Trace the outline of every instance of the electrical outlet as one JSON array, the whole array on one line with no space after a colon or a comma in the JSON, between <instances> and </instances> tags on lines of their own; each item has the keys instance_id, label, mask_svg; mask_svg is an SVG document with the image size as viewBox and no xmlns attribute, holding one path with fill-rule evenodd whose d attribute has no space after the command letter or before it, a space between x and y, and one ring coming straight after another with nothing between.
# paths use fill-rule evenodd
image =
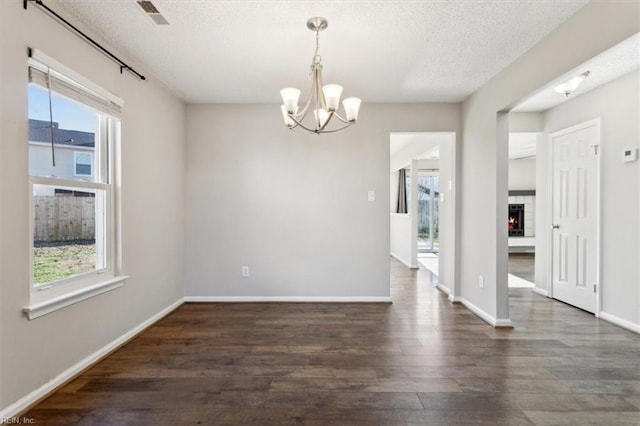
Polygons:
<instances>
[{"instance_id":1,"label":"electrical outlet","mask_svg":"<svg viewBox=\"0 0 640 426\"><path fill-rule=\"evenodd\" d=\"M375 201L375 191L373 190L369 190L368 193L368 201L371 202Z\"/></svg>"},{"instance_id":2,"label":"electrical outlet","mask_svg":"<svg viewBox=\"0 0 640 426\"><path fill-rule=\"evenodd\" d=\"M243 266L242 269L242 277L249 277L250 273L249 272L249 267L247 266Z\"/></svg>"},{"instance_id":3,"label":"electrical outlet","mask_svg":"<svg viewBox=\"0 0 640 426\"><path fill-rule=\"evenodd\" d=\"M479 282L478 282L480 290L481 289L485 288L484 287L485 280L483 275L480 275L479 278Z\"/></svg>"}]
</instances>

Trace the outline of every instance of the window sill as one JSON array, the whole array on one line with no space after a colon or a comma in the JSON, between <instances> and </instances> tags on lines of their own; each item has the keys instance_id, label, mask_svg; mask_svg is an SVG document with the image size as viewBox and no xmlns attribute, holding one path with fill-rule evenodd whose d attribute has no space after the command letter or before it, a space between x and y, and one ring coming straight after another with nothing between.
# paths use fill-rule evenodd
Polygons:
<instances>
[{"instance_id":1,"label":"window sill","mask_svg":"<svg viewBox=\"0 0 640 426\"><path fill-rule=\"evenodd\" d=\"M115 289L121 287L129 276L117 276L105 281L70 292L57 296L42 300L32 300L30 305L24 308L23 311L30 321L37 318L79 302Z\"/></svg>"}]
</instances>

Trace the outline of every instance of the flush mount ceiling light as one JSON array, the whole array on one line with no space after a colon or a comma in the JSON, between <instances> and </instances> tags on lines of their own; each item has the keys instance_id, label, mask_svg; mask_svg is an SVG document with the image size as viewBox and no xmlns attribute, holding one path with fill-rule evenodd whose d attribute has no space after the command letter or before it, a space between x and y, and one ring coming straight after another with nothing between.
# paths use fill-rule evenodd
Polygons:
<instances>
[{"instance_id":1,"label":"flush mount ceiling light","mask_svg":"<svg viewBox=\"0 0 640 426\"><path fill-rule=\"evenodd\" d=\"M574 77L567 81L555 87L554 90L560 94L564 94L567 98L589 75L591 71L587 71Z\"/></svg>"},{"instance_id":2,"label":"flush mount ceiling light","mask_svg":"<svg viewBox=\"0 0 640 426\"><path fill-rule=\"evenodd\" d=\"M316 32L316 49L312 60L310 76L312 84L310 97L304 107L299 111L298 103L301 91L295 88L285 88L280 91L283 102L281 108L285 125L292 130L298 130L303 129L307 132L315 134L336 132L344 129L356 123L361 102L359 98L352 97L344 99L342 103L344 108L344 117L338 114L340 99L343 90L342 86L335 84L328 84L323 86L321 57L319 53L319 33L328 27L327 19L320 17L312 17L307 22L307 28ZM340 122L340 128L328 127L334 117L338 119L334 123ZM307 113L313 109L313 119L305 120Z\"/></svg>"}]
</instances>

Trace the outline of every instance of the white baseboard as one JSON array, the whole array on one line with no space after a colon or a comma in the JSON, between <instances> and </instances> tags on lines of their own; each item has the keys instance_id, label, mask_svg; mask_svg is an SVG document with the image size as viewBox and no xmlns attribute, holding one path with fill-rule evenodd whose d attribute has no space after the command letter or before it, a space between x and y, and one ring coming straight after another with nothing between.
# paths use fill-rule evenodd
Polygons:
<instances>
[{"instance_id":1,"label":"white baseboard","mask_svg":"<svg viewBox=\"0 0 640 426\"><path fill-rule=\"evenodd\" d=\"M436 286L438 289L444 293L449 296L451 295L449 288L440 283L437 283Z\"/></svg>"},{"instance_id":2,"label":"white baseboard","mask_svg":"<svg viewBox=\"0 0 640 426\"><path fill-rule=\"evenodd\" d=\"M437 287L437 288L443 292L448 295L448 300L452 303L460 303L462 299L458 296L454 296L450 289L438 282Z\"/></svg>"},{"instance_id":3,"label":"white baseboard","mask_svg":"<svg viewBox=\"0 0 640 426\"><path fill-rule=\"evenodd\" d=\"M533 292L534 292L540 295L546 297L550 297L548 296L548 292L547 290L536 287L534 287L532 288Z\"/></svg>"},{"instance_id":4,"label":"white baseboard","mask_svg":"<svg viewBox=\"0 0 640 426\"><path fill-rule=\"evenodd\" d=\"M418 266L419 265L412 265L412 264L396 254L392 252L390 252L390 255L397 260L409 268L414 269L419 269Z\"/></svg>"},{"instance_id":5,"label":"white baseboard","mask_svg":"<svg viewBox=\"0 0 640 426\"><path fill-rule=\"evenodd\" d=\"M126 343L142 331L150 326L183 304L182 298L171 305L142 323L69 368L39 388L31 392L19 400L0 411L0 419L5 419L15 417L37 402L41 400L73 378L118 348Z\"/></svg>"},{"instance_id":6,"label":"white baseboard","mask_svg":"<svg viewBox=\"0 0 640 426\"><path fill-rule=\"evenodd\" d=\"M623 319L611 314L601 311L598 316L599 318L621 327L636 333L640 334L640 325L627 320Z\"/></svg>"},{"instance_id":7,"label":"white baseboard","mask_svg":"<svg viewBox=\"0 0 640 426\"><path fill-rule=\"evenodd\" d=\"M184 302L208 302L231 303L392 303L391 297L295 297L263 296L188 296L184 298Z\"/></svg>"},{"instance_id":8,"label":"white baseboard","mask_svg":"<svg viewBox=\"0 0 640 426\"><path fill-rule=\"evenodd\" d=\"M460 302L465 306L472 312L489 324L494 327L499 328L512 328L513 325L510 319L497 319L478 307L467 300L461 297Z\"/></svg>"}]
</instances>

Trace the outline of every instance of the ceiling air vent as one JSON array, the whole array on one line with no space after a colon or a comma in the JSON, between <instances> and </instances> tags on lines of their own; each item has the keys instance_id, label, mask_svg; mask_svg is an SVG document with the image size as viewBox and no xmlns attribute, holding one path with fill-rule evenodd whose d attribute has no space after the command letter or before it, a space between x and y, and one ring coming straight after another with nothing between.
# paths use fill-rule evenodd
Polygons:
<instances>
[{"instance_id":1,"label":"ceiling air vent","mask_svg":"<svg viewBox=\"0 0 640 426\"><path fill-rule=\"evenodd\" d=\"M137 3L143 10L146 14L155 24L160 25L167 25L170 23L162 15L157 8L151 1L145 0L138 0Z\"/></svg>"}]
</instances>

